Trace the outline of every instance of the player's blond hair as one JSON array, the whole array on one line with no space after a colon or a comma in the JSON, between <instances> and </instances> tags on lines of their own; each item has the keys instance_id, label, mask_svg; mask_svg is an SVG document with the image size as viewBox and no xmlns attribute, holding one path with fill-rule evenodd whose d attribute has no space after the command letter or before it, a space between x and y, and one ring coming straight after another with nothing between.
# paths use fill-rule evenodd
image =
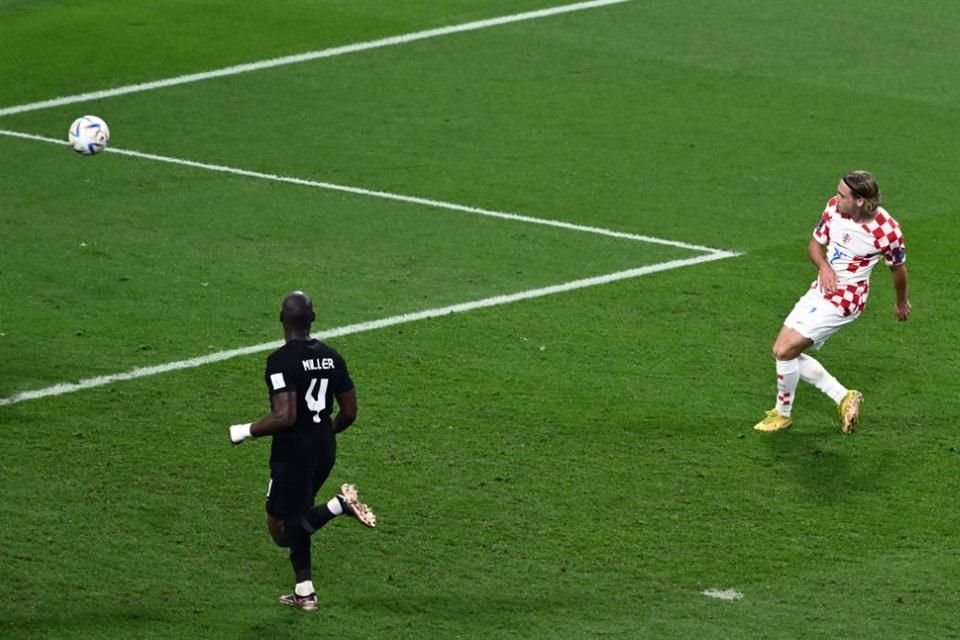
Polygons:
<instances>
[{"instance_id":1,"label":"player's blond hair","mask_svg":"<svg viewBox=\"0 0 960 640\"><path fill-rule=\"evenodd\" d=\"M870 172L861 170L856 170L848 173L842 179L854 196L864 200L864 206L863 208L866 212L871 213L876 210L880 203L881 199L879 187L874 177Z\"/></svg>"}]
</instances>

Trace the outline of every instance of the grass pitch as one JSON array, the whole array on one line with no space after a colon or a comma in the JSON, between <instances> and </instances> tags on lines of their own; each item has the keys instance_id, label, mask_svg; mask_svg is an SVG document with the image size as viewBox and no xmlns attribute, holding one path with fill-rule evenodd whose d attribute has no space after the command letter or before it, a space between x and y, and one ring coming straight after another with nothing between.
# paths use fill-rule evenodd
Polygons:
<instances>
[{"instance_id":1,"label":"grass pitch","mask_svg":"<svg viewBox=\"0 0 960 640\"><path fill-rule=\"evenodd\" d=\"M285 553L270 544L262 510L268 443L227 444L226 425L257 418L266 408L262 353L0 407L0 636L14 638L290 638L321 634L347 638L960 638L955 612L960 572L955 547L960 464L956 378L958 242L955 126L960 105L954 31L960 11L948 3L859 0L838 9L831 3L691 2L675 4L635 1L239 75L0 116L0 397L279 340L276 308L285 292L302 287L316 298L320 332L704 255L700 251L370 196L378 191L736 252L742 256L330 338L349 361L360 398L360 420L343 437L330 488L353 481L380 516L376 531L336 520L314 539L315 579L324 611L310 617L274 604L292 582ZM545 8L543 1L445 1L440 3L274 2L268 10L221 2L118 3L1 2L0 108ZM914 315L907 324L893 322L890 277L877 266L868 312L816 355L839 379L867 396L860 434L841 437L830 401L801 386L792 430L767 436L750 429L774 400L774 372L768 349L781 320L815 274L803 255L807 238L840 174L854 167L875 171L889 209L905 228ZM72 117L89 111L108 120L115 148L360 189L351 193L222 173L113 153L78 159L64 147L9 135L12 131L62 140ZM740 600L708 599L708 589L737 590Z\"/></svg>"}]
</instances>

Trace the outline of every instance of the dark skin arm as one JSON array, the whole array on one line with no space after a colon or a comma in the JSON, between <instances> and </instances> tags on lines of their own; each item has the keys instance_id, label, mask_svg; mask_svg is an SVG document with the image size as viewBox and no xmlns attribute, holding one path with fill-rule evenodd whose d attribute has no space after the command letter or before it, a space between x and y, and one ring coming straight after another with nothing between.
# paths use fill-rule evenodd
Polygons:
<instances>
[{"instance_id":1,"label":"dark skin arm","mask_svg":"<svg viewBox=\"0 0 960 640\"><path fill-rule=\"evenodd\" d=\"M339 411L333 421L334 433L340 433L353 424L356 419L358 410L357 398L355 389L350 389L349 391L337 394L336 397L339 408Z\"/></svg>"},{"instance_id":2,"label":"dark skin arm","mask_svg":"<svg viewBox=\"0 0 960 640\"><path fill-rule=\"evenodd\" d=\"M255 437L270 435L294 425L297 418L297 406L295 393L291 391L276 394L271 397L271 412L252 424L249 432Z\"/></svg>"}]
</instances>

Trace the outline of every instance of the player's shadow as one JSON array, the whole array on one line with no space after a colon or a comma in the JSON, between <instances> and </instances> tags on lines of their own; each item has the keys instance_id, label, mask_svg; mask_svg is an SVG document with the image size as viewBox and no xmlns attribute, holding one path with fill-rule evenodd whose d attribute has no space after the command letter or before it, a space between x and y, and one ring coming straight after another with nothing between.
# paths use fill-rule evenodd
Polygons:
<instances>
[{"instance_id":1,"label":"player's shadow","mask_svg":"<svg viewBox=\"0 0 960 640\"><path fill-rule=\"evenodd\" d=\"M788 469L811 500L827 503L845 500L855 493L872 490L878 487L885 460L873 460L868 463L852 462L850 455L838 450L837 438L857 438L857 435L844 435L832 430L806 432L794 429L784 433L768 434L766 439L772 463L781 469Z\"/></svg>"}]
</instances>

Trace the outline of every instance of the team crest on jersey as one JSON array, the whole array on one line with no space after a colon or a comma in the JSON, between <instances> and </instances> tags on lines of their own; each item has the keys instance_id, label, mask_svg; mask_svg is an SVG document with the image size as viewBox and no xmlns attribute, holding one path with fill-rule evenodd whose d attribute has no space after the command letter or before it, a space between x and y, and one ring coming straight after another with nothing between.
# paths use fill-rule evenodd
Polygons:
<instances>
[{"instance_id":1,"label":"team crest on jersey","mask_svg":"<svg viewBox=\"0 0 960 640\"><path fill-rule=\"evenodd\" d=\"M849 233L844 233L842 237L842 240L843 244L847 245L851 242L852 238L851 234Z\"/></svg>"}]
</instances>

